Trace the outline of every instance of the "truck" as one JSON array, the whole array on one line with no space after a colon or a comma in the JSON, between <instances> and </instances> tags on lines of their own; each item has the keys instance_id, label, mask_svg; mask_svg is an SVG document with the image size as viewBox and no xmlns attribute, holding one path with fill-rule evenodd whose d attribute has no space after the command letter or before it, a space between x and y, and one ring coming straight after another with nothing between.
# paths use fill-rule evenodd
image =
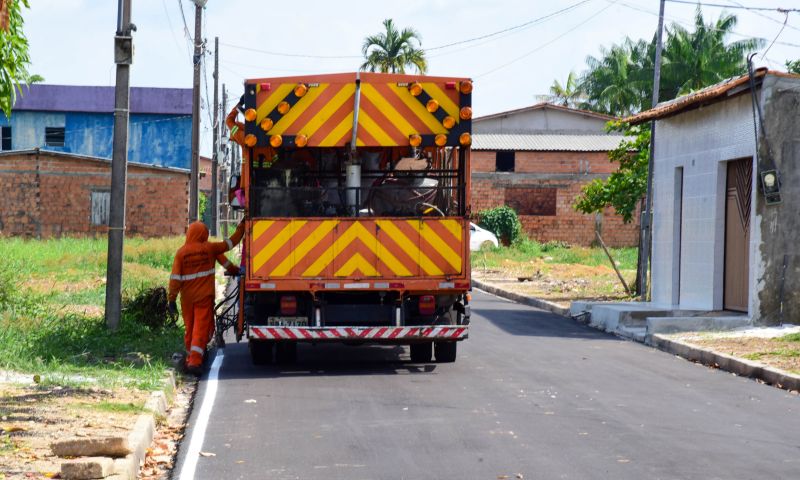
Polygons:
<instances>
[{"instance_id":1,"label":"truck","mask_svg":"<svg viewBox=\"0 0 800 480\"><path fill-rule=\"evenodd\" d=\"M226 119L231 139L241 145L242 159L239 174L231 176L230 203L244 210L246 222L238 300L237 341L246 335L253 364L296 362L298 343L341 342L354 345L369 343L409 345L411 362L455 362L458 342L468 339L470 316L470 265L469 248L471 109L472 81L467 78L357 72L348 73L249 79L244 82L244 94Z\"/></svg>"}]
</instances>

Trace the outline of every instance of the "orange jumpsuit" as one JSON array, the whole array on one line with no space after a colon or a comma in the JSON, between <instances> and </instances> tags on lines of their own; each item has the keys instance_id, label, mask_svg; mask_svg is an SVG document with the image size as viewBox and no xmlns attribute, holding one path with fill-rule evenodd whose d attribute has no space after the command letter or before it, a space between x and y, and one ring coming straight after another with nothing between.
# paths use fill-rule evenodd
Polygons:
<instances>
[{"instance_id":1,"label":"orange jumpsuit","mask_svg":"<svg viewBox=\"0 0 800 480\"><path fill-rule=\"evenodd\" d=\"M214 268L217 260L228 268L230 264L222 254L240 242L244 232L244 223L240 223L231 238L220 242L208 242L208 228L201 222L193 222L188 229L185 243L176 253L170 278L168 300L171 302L176 300L178 293L181 293L181 309L185 325L185 347L188 352L187 367L197 367L201 365L206 346L214 329L213 313L215 293Z\"/></svg>"}]
</instances>

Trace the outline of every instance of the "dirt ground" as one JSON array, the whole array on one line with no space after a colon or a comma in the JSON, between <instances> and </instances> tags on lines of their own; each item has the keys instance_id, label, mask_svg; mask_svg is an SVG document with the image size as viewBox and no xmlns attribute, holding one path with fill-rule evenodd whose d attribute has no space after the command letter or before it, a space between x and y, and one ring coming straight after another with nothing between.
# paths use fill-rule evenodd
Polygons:
<instances>
[{"instance_id":1,"label":"dirt ground","mask_svg":"<svg viewBox=\"0 0 800 480\"><path fill-rule=\"evenodd\" d=\"M61 459L53 456L50 447L51 441L72 437L100 437L126 434L133 425L133 420L140 411L150 393L135 390L76 389L67 387L24 386L11 384L0 384L0 479L35 478L59 478Z\"/></svg>"},{"instance_id":2,"label":"dirt ground","mask_svg":"<svg viewBox=\"0 0 800 480\"><path fill-rule=\"evenodd\" d=\"M633 298L625 290L611 266L589 266L577 264L564 264L548 263L541 259L537 259L528 263L508 262L502 268L486 269L479 266L473 266L472 273L473 278L516 293L532 296L553 302L567 308L572 300L623 301ZM634 272L623 270L622 273L629 287L632 287Z\"/></svg>"},{"instance_id":3,"label":"dirt ground","mask_svg":"<svg viewBox=\"0 0 800 480\"><path fill-rule=\"evenodd\" d=\"M727 337L710 334L678 334L669 336L684 342L713 350L717 352L754 361L800 375L800 342L789 342L774 338L762 338L749 336L733 337Z\"/></svg>"}]
</instances>

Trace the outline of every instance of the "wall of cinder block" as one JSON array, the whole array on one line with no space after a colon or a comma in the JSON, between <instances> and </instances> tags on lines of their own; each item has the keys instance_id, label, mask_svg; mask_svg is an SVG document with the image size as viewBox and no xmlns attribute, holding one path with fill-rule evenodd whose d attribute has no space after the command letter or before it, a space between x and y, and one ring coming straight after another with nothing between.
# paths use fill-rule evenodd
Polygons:
<instances>
[{"instance_id":1,"label":"wall of cinder block","mask_svg":"<svg viewBox=\"0 0 800 480\"><path fill-rule=\"evenodd\" d=\"M45 238L63 236L94 236L107 234L107 225L91 225L91 199L93 191L109 191L111 183L111 162L91 159L59 156L42 151L37 154L6 155L0 158L0 235ZM189 173L129 164L127 177L126 234L147 237L183 235L187 223L188 187Z\"/></svg>"},{"instance_id":2,"label":"wall of cinder block","mask_svg":"<svg viewBox=\"0 0 800 480\"><path fill-rule=\"evenodd\" d=\"M606 245L617 247L638 245L638 213L628 225L611 208L598 215L588 215L577 212L573 207L575 200L581 193L583 187L595 178L605 178L616 169L616 165L609 161L606 152L515 152L515 172L495 172L495 151L474 151L472 155L472 211L476 213L486 209L504 205L515 207L521 212L529 211L536 214L521 214L520 219L527 236L542 242L561 241L576 245L590 246L596 242L595 231L599 230Z\"/></svg>"}]
</instances>

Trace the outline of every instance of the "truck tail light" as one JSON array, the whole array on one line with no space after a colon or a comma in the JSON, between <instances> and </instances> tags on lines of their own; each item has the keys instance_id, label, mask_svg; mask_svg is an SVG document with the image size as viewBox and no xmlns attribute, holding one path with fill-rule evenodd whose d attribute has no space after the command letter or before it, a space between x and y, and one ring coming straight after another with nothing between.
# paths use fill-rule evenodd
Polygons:
<instances>
[{"instance_id":1,"label":"truck tail light","mask_svg":"<svg viewBox=\"0 0 800 480\"><path fill-rule=\"evenodd\" d=\"M280 300L280 311L281 315L285 315L289 316L296 315L297 311L297 298L293 295L283 295Z\"/></svg>"},{"instance_id":2,"label":"truck tail light","mask_svg":"<svg viewBox=\"0 0 800 480\"><path fill-rule=\"evenodd\" d=\"M419 311L421 315L432 315L435 313L436 303L434 295L424 295L419 298Z\"/></svg>"}]
</instances>

